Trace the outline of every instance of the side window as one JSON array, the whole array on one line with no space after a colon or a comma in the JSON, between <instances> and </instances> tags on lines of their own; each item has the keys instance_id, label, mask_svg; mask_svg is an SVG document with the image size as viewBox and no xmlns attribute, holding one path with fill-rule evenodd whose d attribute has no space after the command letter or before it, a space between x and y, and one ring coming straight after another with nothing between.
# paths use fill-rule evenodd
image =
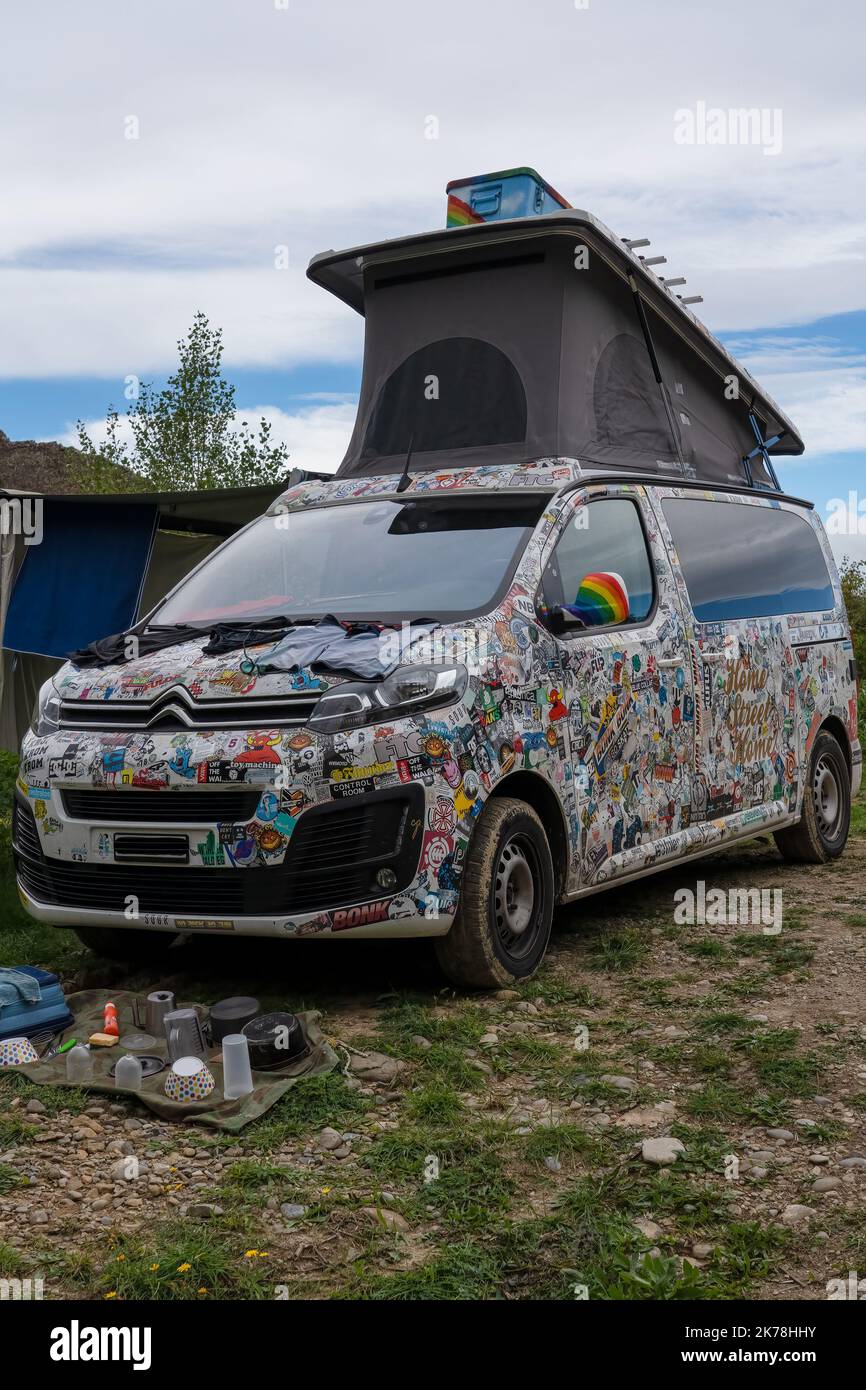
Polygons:
<instances>
[{"instance_id":1,"label":"side window","mask_svg":"<svg viewBox=\"0 0 866 1390\"><path fill-rule=\"evenodd\" d=\"M599 498L576 510L558 543L544 573L543 592L545 605L550 609L574 605L585 576L612 573L621 577L628 597L628 615L625 621L635 623L643 621L652 609L654 591L652 573L645 535L636 503L626 498ZM600 612L601 621L592 626L616 625L624 620L618 617L604 621Z\"/></svg>"},{"instance_id":2,"label":"side window","mask_svg":"<svg viewBox=\"0 0 866 1390\"><path fill-rule=\"evenodd\" d=\"M797 513L774 506L759 506L690 498L667 498L662 504L697 621L717 621L831 610L835 603L832 585L818 538L807 520Z\"/></svg>"}]
</instances>

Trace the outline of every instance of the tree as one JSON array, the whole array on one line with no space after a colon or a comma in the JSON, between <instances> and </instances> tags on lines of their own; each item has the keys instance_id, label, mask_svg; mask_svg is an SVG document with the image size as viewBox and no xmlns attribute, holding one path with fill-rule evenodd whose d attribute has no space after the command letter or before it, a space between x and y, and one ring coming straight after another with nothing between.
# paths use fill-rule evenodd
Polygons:
<instances>
[{"instance_id":1,"label":"tree","mask_svg":"<svg viewBox=\"0 0 866 1390\"><path fill-rule=\"evenodd\" d=\"M83 455L82 482L87 490L105 491L142 490L166 491L240 487L281 481L289 455L285 445L271 443L271 427L263 417L255 434L246 421L236 422L235 387L225 380L220 369L223 350L221 329L212 328L204 312L197 312L187 338L178 341L179 366L162 390L141 382L135 402L127 412L128 431L114 406L107 411L105 442L97 444L90 438L82 421L78 421L79 447Z\"/></svg>"},{"instance_id":2,"label":"tree","mask_svg":"<svg viewBox=\"0 0 866 1390\"><path fill-rule=\"evenodd\" d=\"M866 737L866 560L856 561L846 556L840 568L840 580L848 616L854 650L861 682L861 691L858 714L862 740Z\"/></svg>"}]
</instances>

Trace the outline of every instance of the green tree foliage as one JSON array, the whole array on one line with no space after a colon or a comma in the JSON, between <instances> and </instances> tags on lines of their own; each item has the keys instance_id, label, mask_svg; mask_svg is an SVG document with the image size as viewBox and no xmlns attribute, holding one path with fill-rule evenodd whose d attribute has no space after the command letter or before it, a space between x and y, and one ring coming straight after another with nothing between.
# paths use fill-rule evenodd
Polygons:
<instances>
[{"instance_id":1,"label":"green tree foliage","mask_svg":"<svg viewBox=\"0 0 866 1390\"><path fill-rule=\"evenodd\" d=\"M855 654L861 679L861 691L858 713L862 740L866 735L866 560L855 561L846 556L840 570L841 584L850 625Z\"/></svg>"},{"instance_id":2,"label":"green tree foliage","mask_svg":"<svg viewBox=\"0 0 866 1390\"><path fill-rule=\"evenodd\" d=\"M78 421L79 447L83 456L80 483L85 491L201 490L279 482L285 473L289 453L284 445L271 443L271 427L263 417L255 433L246 421L236 421L235 387L225 380L220 369L223 350L221 329L212 328L204 312L196 313L188 336L178 342L179 366L162 390L143 382L125 418L129 428L113 406L107 412L105 441L97 444L90 438L82 421Z\"/></svg>"}]
</instances>

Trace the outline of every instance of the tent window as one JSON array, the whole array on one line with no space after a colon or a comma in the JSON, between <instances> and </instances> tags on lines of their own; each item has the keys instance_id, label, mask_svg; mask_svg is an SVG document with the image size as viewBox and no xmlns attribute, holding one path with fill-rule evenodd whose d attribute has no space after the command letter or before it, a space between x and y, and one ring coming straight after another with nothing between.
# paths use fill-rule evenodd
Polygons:
<instances>
[{"instance_id":1,"label":"tent window","mask_svg":"<svg viewBox=\"0 0 866 1390\"><path fill-rule=\"evenodd\" d=\"M635 336L624 333L614 337L600 354L593 381L593 400L597 441L608 446L623 446L657 455L668 456L675 450L658 385L654 379L645 343Z\"/></svg>"},{"instance_id":2,"label":"tent window","mask_svg":"<svg viewBox=\"0 0 866 1390\"><path fill-rule=\"evenodd\" d=\"M527 420L526 394L518 372L507 356L493 345L475 338L458 337L439 340L415 351L392 373L379 393L366 429L362 457L404 455L411 444L415 453L524 442L526 436Z\"/></svg>"}]
</instances>

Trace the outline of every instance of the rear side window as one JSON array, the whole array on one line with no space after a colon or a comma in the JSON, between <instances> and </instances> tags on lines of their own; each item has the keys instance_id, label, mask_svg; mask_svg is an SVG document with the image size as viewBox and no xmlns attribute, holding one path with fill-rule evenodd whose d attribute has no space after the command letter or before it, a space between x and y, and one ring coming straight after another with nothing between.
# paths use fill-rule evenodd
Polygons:
<instances>
[{"instance_id":1,"label":"rear side window","mask_svg":"<svg viewBox=\"0 0 866 1390\"><path fill-rule=\"evenodd\" d=\"M693 498L668 498L661 503L685 579L695 617L700 621L716 621L830 610L835 602L832 585L818 538L808 521L795 513L775 507L746 505Z\"/></svg>"},{"instance_id":2,"label":"rear side window","mask_svg":"<svg viewBox=\"0 0 866 1390\"><path fill-rule=\"evenodd\" d=\"M576 509L557 546L545 572L543 586L545 602L550 606L573 604L585 575L601 572L614 572L623 579L629 599L628 622L640 622L647 618L652 607L654 594L652 574L643 527L635 503L625 498L600 498Z\"/></svg>"}]
</instances>

